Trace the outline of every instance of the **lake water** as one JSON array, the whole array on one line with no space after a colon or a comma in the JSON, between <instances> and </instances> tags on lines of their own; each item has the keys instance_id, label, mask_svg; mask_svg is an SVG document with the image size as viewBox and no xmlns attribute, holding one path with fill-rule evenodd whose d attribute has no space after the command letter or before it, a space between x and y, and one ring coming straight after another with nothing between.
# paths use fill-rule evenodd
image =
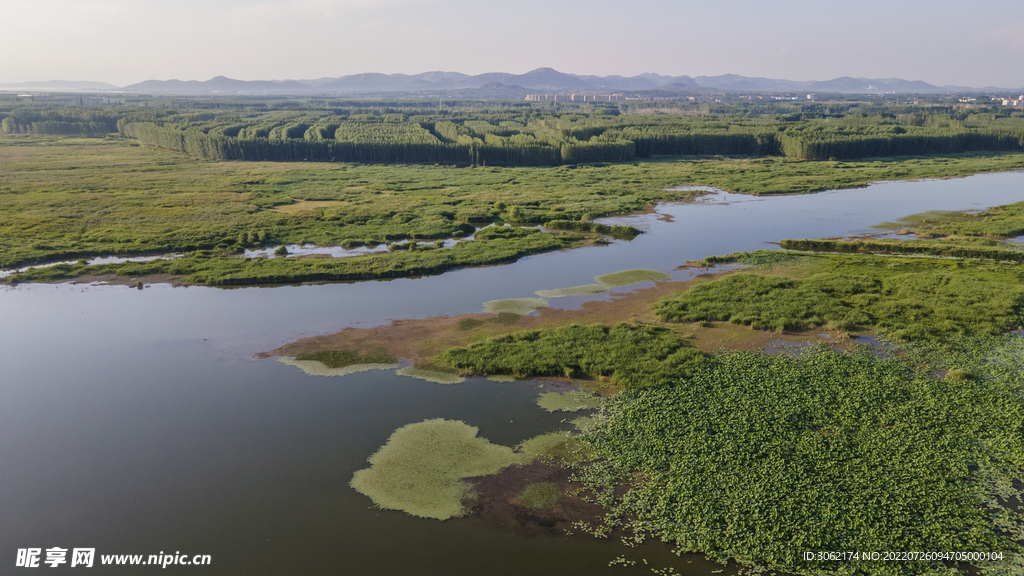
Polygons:
<instances>
[{"instance_id":1,"label":"lake water","mask_svg":"<svg viewBox=\"0 0 1024 576\"><path fill-rule=\"evenodd\" d=\"M477 377L450 387L374 370L341 378L314 377L273 360L253 360L251 356L306 335L329 333L350 326L377 326L394 319L479 312L485 300L532 297L535 291L592 283L594 276L630 268L649 267L683 277L693 271L673 271L686 261L742 250L771 248L778 239L851 235L872 232L871 225L928 210L975 209L1024 200L1024 173L1014 172L949 180L874 184L868 188L800 196L756 197L721 194L693 203L663 204L652 214L601 220L634 225L647 232L632 241L528 257L509 265L455 271L432 277L369 282L239 289L49 285L22 285L0 291L0 566L12 572L17 548L96 548L98 554L211 554L211 568L167 567L167 572L210 574L651 574L650 569L671 566L683 574L709 574L720 567L693 556L678 558L657 542L630 549L617 542L574 536L518 536L473 517L439 522L371 508L370 500L347 487L353 472L401 425L439 417L466 421L492 442L510 445L549 430L567 429L563 414L548 414L535 406L536 382L492 382ZM614 298L613 294L552 299L551 306L576 307L587 298ZM140 573L156 569L96 567L95 573ZM607 567L619 555L639 562L635 567ZM78 573L68 566L45 573Z\"/></svg>"}]
</instances>

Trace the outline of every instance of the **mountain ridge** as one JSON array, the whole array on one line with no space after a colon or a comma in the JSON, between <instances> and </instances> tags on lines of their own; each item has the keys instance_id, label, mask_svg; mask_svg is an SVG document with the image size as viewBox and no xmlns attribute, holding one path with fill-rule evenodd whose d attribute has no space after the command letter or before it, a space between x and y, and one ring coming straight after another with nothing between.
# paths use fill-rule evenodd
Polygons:
<instances>
[{"instance_id":1,"label":"mountain ridge","mask_svg":"<svg viewBox=\"0 0 1024 576\"><path fill-rule=\"evenodd\" d=\"M601 76L564 73L547 66L521 74L494 72L472 75L448 71L432 71L415 74L395 74L367 73L302 80L235 80L221 75L205 81L149 80L122 87L100 82L62 81L30 82L0 84L0 89L119 92L150 94L329 94L380 92L421 92L493 88L497 85L513 91L556 92L569 90L630 92L686 88L755 92L906 93L1010 92L1020 90L994 87L936 86L920 80L907 80L899 78L875 79L845 76L823 81L799 81L727 74L712 76L678 76L644 73L629 77L619 75Z\"/></svg>"}]
</instances>

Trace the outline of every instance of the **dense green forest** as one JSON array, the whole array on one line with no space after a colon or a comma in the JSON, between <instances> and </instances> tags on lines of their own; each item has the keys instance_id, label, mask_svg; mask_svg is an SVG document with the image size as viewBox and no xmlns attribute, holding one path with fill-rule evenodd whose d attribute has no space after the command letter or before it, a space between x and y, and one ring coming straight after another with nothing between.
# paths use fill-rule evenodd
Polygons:
<instances>
[{"instance_id":1,"label":"dense green forest","mask_svg":"<svg viewBox=\"0 0 1024 576\"><path fill-rule=\"evenodd\" d=\"M264 105L170 106L60 107L26 104L0 106L0 126L5 133L95 136L113 133L151 145L214 160L301 161L526 166L631 161L637 158L690 155L775 156L809 160L848 159L971 152L1016 151L1024 150L1024 116L1019 113L937 106L890 106L861 103L730 105L685 105L673 114L628 113L645 110L626 105L619 107L538 108L498 104L439 109L413 103L368 107L338 104L277 107Z\"/></svg>"}]
</instances>

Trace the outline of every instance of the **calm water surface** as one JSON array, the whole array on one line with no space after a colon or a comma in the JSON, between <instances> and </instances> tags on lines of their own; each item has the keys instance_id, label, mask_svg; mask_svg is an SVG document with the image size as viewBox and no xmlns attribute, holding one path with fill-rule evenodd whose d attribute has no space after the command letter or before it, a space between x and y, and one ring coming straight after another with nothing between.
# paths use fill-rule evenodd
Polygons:
<instances>
[{"instance_id":1,"label":"calm water surface","mask_svg":"<svg viewBox=\"0 0 1024 576\"><path fill-rule=\"evenodd\" d=\"M371 508L369 500L347 487L352 475L398 426L437 417L464 420L493 442L511 445L543 432L566 427L563 414L548 414L535 406L536 382L497 383L475 378L449 387L375 370L340 378L313 377L272 360L252 361L252 355L306 335L329 333L348 326L376 326L391 320L480 311L484 300L533 296L533 291L591 283L595 275L642 266L670 272L685 261L741 250L770 248L780 239L871 233L871 225L928 210L974 209L1024 200L1024 172L935 181L875 184L865 189L765 198L720 194L696 203L661 205L655 214L602 220L635 225L647 231L634 241L528 257L512 265L456 271L433 277L376 282L226 290L190 287L21 286L0 291L0 564L12 574L17 548L95 547L98 554L211 554L212 568L167 567L167 572L210 574L650 574L650 569L671 566L685 574L709 574L720 567L689 555L679 559L657 542L630 549L617 542L565 536L516 536L474 518L438 522ZM89 573L144 573L157 568L96 568ZM639 563L635 568L607 567L620 554ZM552 306L576 307L586 298L552 299ZM65 569L44 568L45 573L78 573Z\"/></svg>"}]
</instances>

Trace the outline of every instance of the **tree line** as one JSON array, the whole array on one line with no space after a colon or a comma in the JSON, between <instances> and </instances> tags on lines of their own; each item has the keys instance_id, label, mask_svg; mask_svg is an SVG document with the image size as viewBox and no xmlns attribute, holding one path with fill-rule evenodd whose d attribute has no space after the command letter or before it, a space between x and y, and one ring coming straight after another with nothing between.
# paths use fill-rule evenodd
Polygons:
<instances>
[{"instance_id":1,"label":"tree line","mask_svg":"<svg viewBox=\"0 0 1024 576\"><path fill-rule=\"evenodd\" d=\"M604 111L504 109L471 109L459 111L391 108L271 109L259 107L212 109L138 107L91 108L75 107L52 109L22 105L0 110L0 129L7 134L47 134L100 136L115 132L147 144L218 160L327 161L370 163L439 163L519 166L628 161L656 156L779 156L809 160L846 160L874 157L1024 150L1024 117L1007 114L926 108L814 104L800 107L765 106L775 114L755 115L738 106L729 113L641 114L608 115Z\"/></svg>"}]
</instances>

